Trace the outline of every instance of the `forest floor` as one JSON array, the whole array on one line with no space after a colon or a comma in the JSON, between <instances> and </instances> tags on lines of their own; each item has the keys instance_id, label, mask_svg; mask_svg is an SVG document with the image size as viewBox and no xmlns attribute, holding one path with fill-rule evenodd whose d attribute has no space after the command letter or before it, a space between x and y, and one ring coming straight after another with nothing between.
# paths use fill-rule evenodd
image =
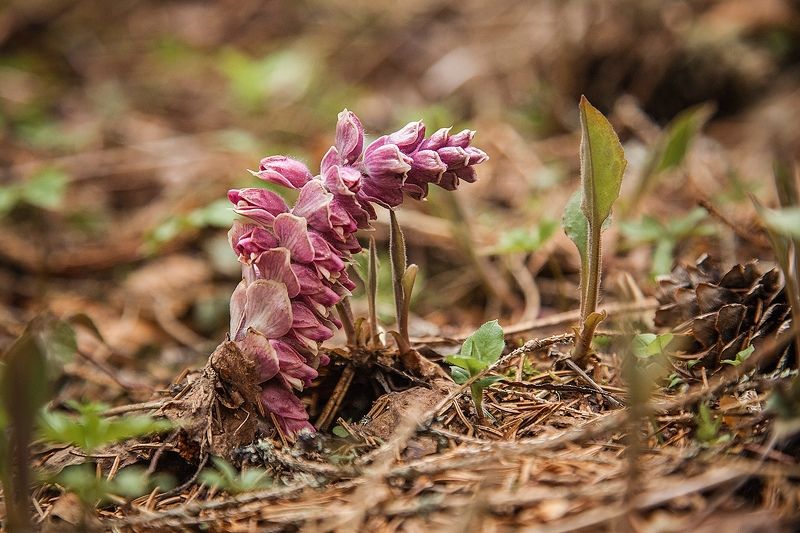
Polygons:
<instances>
[{"instance_id":1,"label":"forest floor","mask_svg":"<svg viewBox=\"0 0 800 533\"><path fill-rule=\"evenodd\" d=\"M606 19L573 3L538 1L491 8L483 2L412 2L398 15L364 5L358 16L336 0L311 6L244 0L233 11L221 4L142 2L15 2L0 19L0 350L5 352L37 316L72 320L77 353L56 366L48 410L75 410L73 402L100 404L104 420L178 410L227 333L228 301L241 273L224 235L233 218L224 195L229 188L257 184L247 172L265 155L286 154L316 162L331 142L337 112L345 106L360 113L370 134L423 118L431 130L452 124L478 130L474 143L490 155L475 184L465 184L451 200L439 190L398 212L411 261L420 266L410 325L413 347L444 372L426 377L405 366L391 343L379 349L352 348L341 334L325 344L331 363L302 395L318 434L293 439L276 430L270 420L256 420L254 442L225 449L236 478L216 487L202 475L215 464L176 431L107 445L87 455L64 443L35 441L33 468L50 473L86 461L107 481L134 464L172 479L173 485L132 499L113 494L91 509L58 483L38 482L32 496L35 527L54 532L77 526L120 531L197 530L228 531L792 531L800 521L799 380L784 278L750 196L774 208L773 163L785 161L791 170L800 148L799 12L789 1L771 0L757 17L736 0L676 4L663 12L621 0L597 2L620 15ZM578 97L584 93L606 114L621 138L629 164L619 201L603 241L603 322L595 339L595 353L582 369L569 359L579 318L579 255L559 225L565 203L579 185ZM503 378L485 390L486 417L475 410L468 385L454 384L445 361L481 323L495 319L503 326L507 348L485 374ZM648 353L660 374L639 402L625 373L635 336L670 334L672 349ZM377 316L392 330L393 306L387 249L390 219L383 212L374 227L381 262ZM237 408L235 386L226 381L214 393L208 428ZM649 166L671 141L689 147L661 168ZM362 285L351 300L357 317L368 314ZM242 490L247 471L261 473L260 481ZM657 53L631 53L645 39Z\"/></svg>"}]
</instances>

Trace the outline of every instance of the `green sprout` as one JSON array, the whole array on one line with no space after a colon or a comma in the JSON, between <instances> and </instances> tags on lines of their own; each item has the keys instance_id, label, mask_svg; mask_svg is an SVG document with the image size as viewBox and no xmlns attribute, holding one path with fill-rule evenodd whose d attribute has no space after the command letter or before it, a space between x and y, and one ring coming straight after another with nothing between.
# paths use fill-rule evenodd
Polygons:
<instances>
[{"instance_id":1,"label":"green sprout","mask_svg":"<svg viewBox=\"0 0 800 533\"><path fill-rule=\"evenodd\" d=\"M581 188L570 200L566 206L562 221L566 233L578 248L581 259L581 318L572 355L576 362L583 363L590 352L595 329L606 316L606 312L598 313L597 306L599 298L601 271L601 233L610 217L613 204L619 195L623 174L627 164L622 146L613 128L606 118L582 96L579 108L581 125Z\"/></svg>"},{"instance_id":2,"label":"green sprout","mask_svg":"<svg viewBox=\"0 0 800 533\"><path fill-rule=\"evenodd\" d=\"M446 357L446 362L451 364L451 374L455 382L459 384L465 383L471 378L479 374L498 360L505 347L505 343L503 331L496 319L484 324L464 341L459 355ZM472 399L479 418L484 419L483 392L485 388L504 378L497 376L486 376L475 381L470 387Z\"/></svg>"},{"instance_id":3,"label":"green sprout","mask_svg":"<svg viewBox=\"0 0 800 533\"><path fill-rule=\"evenodd\" d=\"M40 416L40 434L45 440L75 445L89 456L99 448L106 445L145 435L164 432L172 428L172 424L165 420L161 420L145 415L127 416L111 419L101 414L109 408L101 403L82 404L75 402L68 402L68 406L76 411L77 415L56 411L43 411Z\"/></svg>"},{"instance_id":4,"label":"green sprout","mask_svg":"<svg viewBox=\"0 0 800 533\"><path fill-rule=\"evenodd\" d=\"M715 444L727 440L730 435L720 435L719 432L722 423L722 419L713 414L707 402L699 404L698 412L695 417L695 436L702 444Z\"/></svg>"},{"instance_id":5,"label":"green sprout","mask_svg":"<svg viewBox=\"0 0 800 533\"><path fill-rule=\"evenodd\" d=\"M753 353L755 349L752 344L737 353L735 359L730 360L730 359L721 361L722 364L728 364L735 367L739 366L746 361L749 356Z\"/></svg>"},{"instance_id":6,"label":"green sprout","mask_svg":"<svg viewBox=\"0 0 800 533\"><path fill-rule=\"evenodd\" d=\"M266 470L259 468L252 468L239 472L228 462L215 456L212 460L215 469L206 469L201 473L200 480L207 485L223 490L229 493L234 494L269 488L272 486L272 479L267 476Z\"/></svg>"}]
</instances>

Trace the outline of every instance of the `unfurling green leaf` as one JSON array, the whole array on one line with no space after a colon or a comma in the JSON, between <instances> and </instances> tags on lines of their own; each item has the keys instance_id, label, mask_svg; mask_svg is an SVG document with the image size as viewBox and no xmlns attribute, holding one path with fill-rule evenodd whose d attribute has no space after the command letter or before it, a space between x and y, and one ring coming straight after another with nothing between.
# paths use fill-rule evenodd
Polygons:
<instances>
[{"instance_id":1,"label":"unfurling green leaf","mask_svg":"<svg viewBox=\"0 0 800 533\"><path fill-rule=\"evenodd\" d=\"M613 204L619 195L622 177L627 163L622 146L613 128L606 118L582 96L579 108L581 123L581 176L583 196L581 208L591 227L600 228L602 224L611 213Z\"/></svg>"}]
</instances>

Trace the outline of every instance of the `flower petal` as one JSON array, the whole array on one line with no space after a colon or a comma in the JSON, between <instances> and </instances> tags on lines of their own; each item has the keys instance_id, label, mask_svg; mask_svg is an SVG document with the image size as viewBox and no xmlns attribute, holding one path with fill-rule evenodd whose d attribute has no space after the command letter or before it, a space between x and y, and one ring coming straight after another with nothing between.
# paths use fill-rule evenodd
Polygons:
<instances>
[{"instance_id":1,"label":"flower petal","mask_svg":"<svg viewBox=\"0 0 800 533\"><path fill-rule=\"evenodd\" d=\"M256 260L255 263L259 271L259 279L272 280L282 283L285 287L289 298L293 298L299 294L300 288L298 280L294 272L291 267L291 256L289 250L283 247L278 247L266 251L260 254Z\"/></svg>"},{"instance_id":2,"label":"flower petal","mask_svg":"<svg viewBox=\"0 0 800 533\"><path fill-rule=\"evenodd\" d=\"M284 432L293 435L303 430L314 432L314 428L308 421L308 415L303 404L281 380L272 379L263 385L260 400L265 409L275 415Z\"/></svg>"},{"instance_id":3,"label":"flower petal","mask_svg":"<svg viewBox=\"0 0 800 533\"><path fill-rule=\"evenodd\" d=\"M318 180L312 180L305 185L301 190L296 203L292 211L293 214L307 219L309 225L321 231L332 230L330 219L330 203L334 196L326 190L322 182Z\"/></svg>"},{"instance_id":4,"label":"flower petal","mask_svg":"<svg viewBox=\"0 0 800 533\"><path fill-rule=\"evenodd\" d=\"M417 150L424 138L425 132L425 125L420 121L409 123L401 129L387 136L387 142L396 145L404 154L410 154Z\"/></svg>"},{"instance_id":5,"label":"flower petal","mask_svg":"<svg viewBox=\"0 0 800 533\"><path fill-rule=\"evenodd\" d=\"M241 189L233 189L228 192L228 198L235 205L234 210L235 212L267 227L271 227L274 217L280 213L288 211L288 207L283 199L275 193L261 188L245 188Z\"/></svg>"},{"instance_id":6,"label":"flower petal","mask_svg":"<svg viewBox=\"0 0 800 533\"><path fill-rule=\"evenodd\" d=\"M291 304L285 284L272 280L258 280L247 287L246 294L244 329L252 328L268 338L276 338L286 334L291 329L292 321Z\"/></svg>"},{"instance_id":7,"label":"flower petal","mask_svg":"<svg viewBox=\"0 0 800 533\"><path fill-rule=\"evenodd\" d=\"M344 109L338 116L338 120L336 128L336 148L344 164L350 164L356 161L361 155L363 149L364 135L363 127L357 116L351 111Z\"/></svg>"},{"instance_id":8,"label":"flower petal","mask_svg":"<svg viewBox=\"0 0 800 533\"><path fill-rule=\"evenodd\" d=\"M245 334L244 338L236 343L242 352L250 357L255 361L257 370L258 382L262 383L274 377L280 370L279 358L278 354L268 339L261 334L251 329Z\"/></svg>"},{"instance_id":9,"label":"flower petal","mask_svg":"<svg viewBox=\"0 0 800 533\"><path fill-rule=\"evenodd\" d=\"M230 324L229 335L232 340L237 340L241 331L242 331L245 318L246 291L247 287L245 280L242 280L237 286L230 298Z\"/></svg>"},{"instance_id":10,"label":"flower petal","mask_svg":"<svg viewBox=\"0 0 800 533\"><path fill-rule=\"evenodd\" d=\"M314 249L308 233L306 219L289 213L284 213L277 216L274 222L274 232L280 245L288 249L291 253L292 260L303 263L308 263L312 261L314 257Z\"/></svg>"}]
</instances>

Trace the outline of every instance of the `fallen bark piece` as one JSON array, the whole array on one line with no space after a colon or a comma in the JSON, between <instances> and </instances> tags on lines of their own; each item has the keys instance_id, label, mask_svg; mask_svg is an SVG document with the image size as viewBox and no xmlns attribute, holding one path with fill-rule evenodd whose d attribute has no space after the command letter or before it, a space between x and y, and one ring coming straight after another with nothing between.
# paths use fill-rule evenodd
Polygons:
<instances>
[{"instance_id":1,"label":"fallen bark piece","mask_svg":"<svg viewBox=\"0 0 800 533\"><path fill-rule=\"evenodd\" d=\"M256 363L250 358L243 354L233 342L225 341L217 347L200 375L188 384L189 390L183 394L179 402L169 403L160 413L181 427L177 440L178 451L185 460L196 463L202 457L209 454L231 459L231 452L235 449L253 442L259 417L264 415L259 399L260 388L257 382Z\"/></svg>"}]
</instances>

